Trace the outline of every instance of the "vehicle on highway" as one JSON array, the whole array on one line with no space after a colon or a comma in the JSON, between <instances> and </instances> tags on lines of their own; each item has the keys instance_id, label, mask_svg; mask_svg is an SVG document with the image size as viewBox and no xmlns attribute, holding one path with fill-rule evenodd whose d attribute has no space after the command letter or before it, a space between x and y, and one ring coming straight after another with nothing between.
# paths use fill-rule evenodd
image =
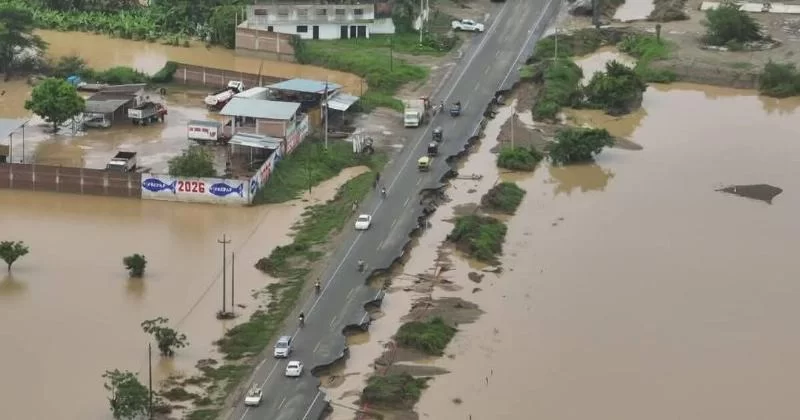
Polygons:
<instances>
[{"instance_id":1,"label":"vehicle on highway","mask_svg":"<svg viewBox=\"0 0 800 420\"><path fill-rule=\"evenodd\" d=\"M456 117L460 115L462 109L461 102L459 101L452 104L450 110L450 114L452 117Z\"/></svg>"},{"instance_id":2,"label":"vehicle on highway","mask_svg":"<svg viewBox=\"0 0 800 420\"><path fill-rule=\"evenodd\" d=\"M433 157L438 155L438 143L434 142L430 142L432 143L429 143L427 152L428 156Z\"/></svg>"},{"instance_id":3,"label":"vehicle on highway","mask_svg":"<svg viewBox=\"0 0 800 420\"><path fill-rule=\"evenodd\" d=\"M403 100L404 108L404 127L418 127L424 123L428 117L428 113L431 107L430 100L426 97L422 97L418 99Z\"/></svg>"},{"instance_id":4,"label":"vehicle on highway","mask_svg":"<svg viewBox=\"0 0 800 420\"><path fill-rule=\"evenodd\" d=\"M441 127L437 127L433 130L432 135L432 139L437 142L442 142L443 140L443 130Z\"/></svg>"},{"instance_id":5,"label":"vehicle on highway","mask_svg":"<svg viewBox=\"0 0 800 420\"><path fill-rule=\"evenodd\" d=\"M428 171L430 168L431 161L431 157L427 156L423 156L418 159L418 164L417 164L419 172L420 171Z\"/></svg>"},{"instance_id":6,"label":"vehicle on highway","mask_svg":"<svg viewBox=\"0 0 800 420\"><path fill-rule=\"evenodd\" d=\"M292 344L292 336L281 336L275 344L273 353L274 357L279 358L287 358L291 353L293 349Z\"/></svg>"},{"instance_id":7,"label":"vehicle on highway","mask_svg":"<svg viewBox=\"0 0 800 420\"><path fill-rule=\"evenodd\" d=\"M246 406L259 406L262 400L262 389L254 385L251 389L250 389L245 397L245 401L244 402Z\"/></svg>"},{"instance_id":8,"label":"vehicle on highway","mask_svg":"<svg viewBox=\"0 0 800 420\"><path fill-rule=\"evenodd\" d=\"M303 369L303 363L299 361L290 361L287 365L285 373L285 376L290 377L297 377L301 376Z\"/></svg>"},{"instance_id":9,"label":"vehicle on highway","mask_svg":"<svg viewBox=\"0 0 800 420\"><path fill-rule=\"evenodd\" d=\"M367 230L370 228L371 224L372 218L370 215L366 214L362 214L360 215L359 215L355 222L354 226L356 230Z\"/></svg>"},{"instance_id":10,"label":"vehicle on highway","mask_svg":"<svg viewBox=\"0 0 800 420\"><path fill-rule=\"evenodd\" d=\"M468 19L462 19L460 20L455 20L451 22L451 26L453 30L457 30L475 32L483 32L485 28L483 24L475 22L474 20Z\"/></svg>"}]
</instances>

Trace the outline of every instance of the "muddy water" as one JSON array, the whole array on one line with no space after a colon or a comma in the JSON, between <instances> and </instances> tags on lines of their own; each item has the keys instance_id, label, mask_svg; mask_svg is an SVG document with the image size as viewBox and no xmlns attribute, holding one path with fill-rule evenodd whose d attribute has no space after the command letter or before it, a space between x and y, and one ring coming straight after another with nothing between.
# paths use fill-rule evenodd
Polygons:
<instances>
[{"instance_id":1,"label":"muddy water","mask_svg":"<svg viewBox=\"0 0 800 420\"><path fill-rule=\"evenodd\" d=\"M312 66L283 62L271 61L235 55L233 50L218 48L207 48L203 45L197 44L189 48L162 45L158 43L117 39L95 34L76 32L62 32L42 30L36 32L49 44L48 54L55 57L73 55L81 56L91 67L101 69L117 66L129 66L144 72L152 74L161 69L167 61L175 61L187 64L210 67L283 78L302 78L331 81L343 85L348 92L359 95L362 88L360 78L351 74Z\"/></svg>"},{"instance_id":2,"label":"muddy water","mask_svg":"<svg viewBox=\"0 0 800 420\"><path fill-rule=\"evenodd\" d=\"M654 8L654 3L650 0L626 0L623 4L618 7L613 17L613 20L625 22L646 20Z\"/></svg>"},{"instance_id":3,"label":"muddy water","mask_svg":"<svg viewBox=\"0 0 800 420\"><path fill-rule=\"evenodd\" d=\"M52 418L57 412L60 419L105 419L110 417L100 375L108 368L146 372L148 337L138 328L141 321L165 315L188 335L191 346L178 352L173 362L160 362L156 356L156 380L177 372L191 374L196 360L213 356L211 343L239 321L245 320L258 305L250 295L272 280L252 267L255 261L276 246L288 243L289 227L298 219L305 206L329 199L345 180L364 171L362 167L344 171L340 176L314 189L306 202L297 201L281 205L235 209L211 206L39 193L0 191L0 205L4 211L0 223L5 239L26 241L32 252L14 265L13 275L0 278L0 329L5 345L0 351L0 369L9 380L0 381L0 402L4 407L4 417L25 420ZM221 248L217 241L225 233L233 241L227 250L236 252L236 303L246 305L236 310L240 315L236 321L218 322L213 315L221 306ZM146 278L129 281L121 263L122 256L141 251L148 259ZM58 390L41 399L41 390Z\"/></svg>"},{"instance_id":4,"label":"muddy water","mask_svg":"<svg viewBox=\"0 0 800 420\"><path fill-rule=\"evenodd\" d=\"M483 419L495 418L612 419L628 418L671 419L793 419L798 416L792 390L799 386L800 368L785 359L800 350L800 339L793 332L800 290L795 280L800 273L789 252L800 244L794 228L794 211L800 201L791 191L800 187L793 164L799 157L797 116L779 112L765 113L761 98L738 91L716 89L715 100L695 86L680 85L665 89L649 89L643 102L648 113L630 138L646 148L635 152L612 149L601 154L593 171L583 167L560 169L564 176L557 177L552 170L539 169L533 176L516 179L529 192L517 215L510 220L503 264L508 270L496 279L489 273L480 286L485 290L471 296L487 313L476 324L464 325L447 351L456 357L439 359L438 365L453 372L435 379L417 407L422 418ZM771 205L714 192L720 184L770 183L786 190ZM553 185L564 181L603 188L569 188L573 194L560 194ZM467 273L466 263L457 261L457 272Z\"/></svg>"}]
</instances>

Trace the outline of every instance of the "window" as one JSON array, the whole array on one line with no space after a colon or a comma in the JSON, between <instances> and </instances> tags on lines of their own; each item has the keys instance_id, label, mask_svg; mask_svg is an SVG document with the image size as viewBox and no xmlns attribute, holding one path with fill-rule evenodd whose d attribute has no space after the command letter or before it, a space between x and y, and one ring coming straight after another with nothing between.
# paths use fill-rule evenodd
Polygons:
<instances>
[{"instance_id":1,"label":"window","mask_svg":"<svg viewBox=\"0 0 800 420\"><path fill-rule=\"evenodd\" d=\"M318 8L320 9L316 9L316 12L317 16L326 16L327 14L327 9L323 8Z\"/></svg>"},{"instance_id":2,"label":"window","mask_svg":"<svg viewBox=\"0 0 800 420\"><path fill-rule=\"evenodd\" d=\"M268 32L273 32L274 30L273 26L268 26L267 29Z\"/></svg>"},{"instance_id":3,"label":"window","mask_svg":"<svg viewBox=\"0 0 800 420\"><path fill-rule=\"evenodd\" d=\"M284 18L289 16L289 10L285 8L280 8L278 11L278 16L280 17L284 17Z\"/></svg>"},{"instance_id":4,"label":"window","mask_svg":"<svg viewBox=\"0 0 800 420\"><path fill-rule=\"evenodd\" d=\"M298 17L307 17L308 15L308 9L297 9L297 13Z\"/></svg>"},{"instance_id":5,"label":"window","mask_svg":"<svg viewBox=\"0 0 800 420\"><path fill-rule=\"evenodd\" d=\"M307 33L308 31L308 26L304 25L302 25L296 27L296 32L299 33Z\"/></svg>"},{"instance_id":6,"label":"window","mask_svg":"<svg viewBox=\"0 0 800 420\"><path fill-rule=\"evenodd\" d=\"M254 9L253 11L254 15L259 16L265 16L268 14L266 9Z\"/></svg>"},{"instance_id":7,"label":"window","mask_svg":"<svg viewBox=\"0 0 800 420\"><path fill-rule=\"evenodd\" d=\"M338 16L344 16L345 14L345 9L337 9L339 8L335 9L335 15Z\"/></svg>"},{"instance_id":8,"label":"window","mask_svg":"<svg viewBox=\"0 0 800 420\"><path fill-rule=\"evenodd\" d=\"M363 16L363 9L353 9L353 15L356 16Z\"/></svg>"}]
</instances>

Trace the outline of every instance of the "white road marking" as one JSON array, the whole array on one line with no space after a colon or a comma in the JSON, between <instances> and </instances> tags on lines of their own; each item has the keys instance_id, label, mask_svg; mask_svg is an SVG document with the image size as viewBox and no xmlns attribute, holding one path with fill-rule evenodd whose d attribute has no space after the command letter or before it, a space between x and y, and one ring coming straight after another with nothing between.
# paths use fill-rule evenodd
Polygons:
<instances>
[{"instance_id":1,"label":"white road marking","mask_svg":"<svg viewBox=\"0 0 800 420\"><path fill-rule=\"evenodd\" d=\"M418 180L416 184L416 186L418 186L422 183L423 179L421 176L419 179L418 177Z\"/></svg>"},{"instance_id":2,"label":"white road marking","mask_svg":"<svg viewBox=\"0 0 800 420\"><path fill-rule=\"evenodd\" d=\"M405 207L403 208L407 207L410 201L410 196L409 196L404 203L403 207Z\"/></svg>"},{"instance_id":3,"label":"white road marking","mask_svg":"<svg viewBox=\"0 0 800 420\"><path fill-rule=\"evenodd\" d=\"M315 403L321 394L321 393L318 389L318 392L315 397L312 401L302 419L302 420L306 420L309 414Z\"/></svg>"},{"instance_id":4,"label":"white road marking","mask_svg":"<svg viewBox=\"0 0 800 420\"><path fill-rule=\"evenodd\" d=\"M336 321L337 319L337 316L334 316L331 320L329 324L330 327L331 325L331 328Z\"/></svg>"},{"instance_id":5,"label":"white road marking","mask_svg":"<svg viewBox=\"0 0 800 420\"><path fill-rule=\"evenodd\" d=\"M511 74L516 68L516 64L520 58L527 48L526 47L533 37L536 32L536 30L548 12L550 7L554 0L548 0L547 4L543 7L544 13L542 13L537 21L529 31L529 35L525 42L522 46L518 55L511 64L511 68L499 86L501 87L504 85Z\"/></svg>"},{"instance_id":6,"label":"white road marking","mask_svg":"<svg viewBox=\"0 0 800 420\"><path fill-rule=\"evenodd\" d=\"M318 342L313 351L313 353L316 353L318 350L321 344L321 340L320 342Z\"/></svg>"},{"instance_id":7,"label":"white road marking","mask_svg":"<svg viewBox=\"0 0 800 420\"><path fill-rule=\"evenodd\" d=\"M278 407L279 411L282 408L285 403L286 399L286 397L284 397Z\"/></svg>"}]
</instances>

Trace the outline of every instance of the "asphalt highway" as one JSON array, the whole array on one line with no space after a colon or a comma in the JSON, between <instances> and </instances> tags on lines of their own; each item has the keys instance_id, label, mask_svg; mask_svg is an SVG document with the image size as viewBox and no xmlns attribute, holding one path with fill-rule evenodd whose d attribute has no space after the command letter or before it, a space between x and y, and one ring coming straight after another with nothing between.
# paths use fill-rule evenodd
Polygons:
<instances>
[{"instance_id":1,"label":"asphalt highway","mask_svg":"<svg viewBox=\"0 0 800 420\"><path fill-rule=\"evenodd\" d=\"M365 303L382 300L383 293L366 285L365 281L370 270L387 267L402 254L403 248L422 213L419 196L423 189L441 187L441 178L450 169L444 159L463 150L468 139L477 133L486 106L497 91L509 88L517 78L517 71L559 6L559 0L509 0L504 3L494 3L483 34L475 34L456 68L432 96L433 103L462 101L462 114L454 119L446 111L435 116L430 123L398 134L406 137L408 141L404 150L396 155L383 171L381 181L389 194L383 199L376 192L362 204L358 212L373 214L373 224L370 230L359 232L351 229L331 258L323 277L323 290L312 297L302 308L306 316L305 326L298 329L296 320L284 334L294 336L294 351L288 359L266 359L255 369L250 382L262 386L264 398L260 406L247 408L243 406L244 395L226 417L230 420L318 420L328 404L324 393L318 387L320 381L311 374L311 368L330 364L346 354L346 345L342 330L349 326L368 327L370 319L364 307ZM434 127L443 127L444 140L429 172L419 172L416 166L417 159L425 154ZM301 360L306 368L301 378L288 378L283 375L288 360ZM368 269L362 274L357 268L358 259L366 261Z\"/></svg>"}]
</instances>

